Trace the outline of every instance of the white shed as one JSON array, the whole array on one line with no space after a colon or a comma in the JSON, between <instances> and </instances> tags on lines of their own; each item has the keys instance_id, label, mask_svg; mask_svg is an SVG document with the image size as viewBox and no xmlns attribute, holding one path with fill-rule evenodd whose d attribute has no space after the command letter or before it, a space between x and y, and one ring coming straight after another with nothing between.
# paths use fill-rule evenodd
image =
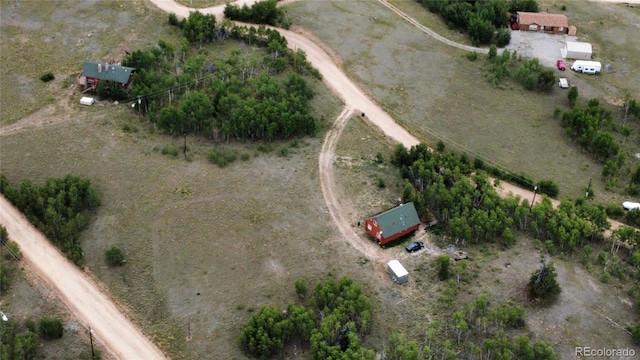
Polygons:
<instances>
[{"instance_id":1,"label":"white shed","mask_svg":"<svg viewBox=\"0 0 640 360\"><path fill-rule=\"evenodd\" d=\"M391 276L396 283L401 284L408 281L408 272L402 265L398 260L391 260L388 264L388 271Z\"/></svg>"},{"instance_id":2,"label":"white shed","mask_svg":"<svg viewBox=\"0 0 640 360\"><path fill-rule=\"evenodd\" d=\"M561 50L561 54L563 58L581 60L590 60L592 56L592 46L590 43L582 42L575 42L567 41L565 46Z\"/></svg>"}]
</instances>

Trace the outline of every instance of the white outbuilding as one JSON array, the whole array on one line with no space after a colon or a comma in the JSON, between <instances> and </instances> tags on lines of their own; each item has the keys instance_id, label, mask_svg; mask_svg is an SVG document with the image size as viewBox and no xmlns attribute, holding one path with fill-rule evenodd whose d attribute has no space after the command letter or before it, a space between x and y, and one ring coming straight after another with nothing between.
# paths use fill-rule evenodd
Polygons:
<instances>
[{"instance_id":1,"label":"white outbuilding","mask_svg":"<svg viewBox=\"0 0 640 360\"><path fill-rule=\"evenodd\" d=\"M408 272L397 259L389 261L387 269L393 280L395 282L399 284L405 283L408 279Z\"/></svg>"},{"instance_id":2,"label":"white outbuilding","mask_svg":"<svg viewBox=\"0 0 640 360\"><path fill-rule=\"evenodd\" d=\"M590 43L582 42L577 42L567 41L565 46L561 49L561 53L562 57L566 59L587 60L591 60L592 56L592 46Z\"/></svg>"},{"instance_id":3,"label":"white outbuilding","mask_svg":"<svg viewBox=\"0 0 640 360\"><path fill-rule=\"evenodd\" d=\"M80 101L80 104L89 106L94 104L95 103L95 99L90 97L82 97Z\"/></svg>"}]
</instances>

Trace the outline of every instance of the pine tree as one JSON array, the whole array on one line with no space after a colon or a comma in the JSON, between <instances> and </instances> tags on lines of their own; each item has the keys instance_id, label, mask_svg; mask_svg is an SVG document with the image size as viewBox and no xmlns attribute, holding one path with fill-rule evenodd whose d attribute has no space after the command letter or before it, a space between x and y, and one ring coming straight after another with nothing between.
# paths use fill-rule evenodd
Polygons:
<instances>
[{"instance_id":1,"label":"pine tree","mask_svg":"<svg viewBox=\"0 0 640 360\"><path fill-rule=\"evenodd\" d=\"M531 298L540 300L543 303L551 303L557 299L561 291L560 285L557 281L557 276L554 265L553 263L542 262L542 267L533 273L528 284L528 293Z\"/></svg>"}]
</instances>

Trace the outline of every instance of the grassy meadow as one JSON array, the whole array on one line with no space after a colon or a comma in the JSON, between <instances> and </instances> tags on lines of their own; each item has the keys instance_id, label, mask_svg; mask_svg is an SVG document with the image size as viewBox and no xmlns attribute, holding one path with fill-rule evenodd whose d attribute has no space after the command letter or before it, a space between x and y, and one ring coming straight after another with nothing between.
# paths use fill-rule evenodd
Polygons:
<instances>
[{"instance_id":1,"label":"grassy meadow","mask_svg":"<svg viewBox=\"0 0 640 360\"><path fill-rule=\"evenodd\" d=\"M37 183L69 173L90 179L102 196L102 205L81 240L87 263L84 270L103 283L128 313L173 359L245 358L237 345L241 325L262 305L284 306L295 299L294 280L304 277L310 285L331 275L348 275L362 284L374 305L373 330L364 344L379 350L394 329L423 341L425 324L438 315L436 299L446 285L436 282L432 258L425 252L406 255L402 243L383 251L402 260L412 275L407 287L392 284L383 265L368 262L342 239L328 213L319 185L318 155L325 132L343 105L320 81L311 81L317 94L310 104L322 130L315 136L265 145L250 142L215 144L206 139L187 136L188 162L180 153L185 139L159 134L148 121L131 112L129 105L100 102L91 107L79 107L80 94L71 85L84 60L122 59L125 51L152 46L160 39L178 43L179 32L166 24L166 15L142 0L75 0L60 8L51 2L0 0L0 64L0 170L14 185L26 177ZM555 107L566 108L566 96L558 89L541 96L514 87L498 91L485 82L482 68L464 58L465 53L432 40L374 1L304 1L286 6L293 23L313 33L331 48L344 69L400 122L425 141L433 144L438 140L502 166L559 182L563 196L576 196L592 177L596 193L607 196L599 179L601 167L565 140L552 114ZM567 284L560 303L549 312L528 309L529 329L565 354L581 341L607 341L627 347L629 336L611 329L604 315L628 326L637 319L625 316L630 303L619 284L599 284L597 267L591 274L574 265L575 259L556 259L561 279ZM356 116L349 121L336 150L335 172L342 203L354 223L394 204L403 186L389 160L393 149L378 130ZM518 290L537 265L539 250L527 239L506 252L489 246L468 249L474 260L465 276L461 303L488 291L497 301L522 301ZM393 2L425 24L462 43L463 37L442 27L431 14L400 0ZM27 317L29 306L44 307L38 299L22 303L33 291L21 284L14 299L1 298L4 305ZM213 149L244 154L223 169L207 161L207 155ZM254 50L245 45L229 43L204 50L211 56L225 56L236 48L248 58ZM104 251L114 245L123 250L127 261L122 268L107 268ZM633 89L633 81L620 76L620 87L609 85L602 76L602 89ZM419 235L438 247L450 241L434 232ZM610 26L611 37L624 30L624 16L614 11L617 26ZM45 85L38 78L50 70L57 78ZM307 357L294 349L286 349L283 358ZM47 347L47 359L61 356L62 349ZM74 339L70 346L80 352L84 342ZM595 330L590 335L573 331L587 327ZM545 324L553 324L551 335L544 336ZM216 0L192 0L206 7ZM590 24L587 11L581 21ZM585 306L575 309L577 299ZM99 4L105 11L92 11ZM193 339L185 340L189 329Z\"/></svg>"},{"instance_id":2,"label":"grassy meadow","mask_svg":"<svg viewBox=\"0 0 640 360\"><path fill-rule=\"evenodd\" d=\"M580 197L591 178L592 186L600 201L621 200L622 196L606 191L601 176L602 165L583 152L565 136L558 119L553 117L554 109L568 110L566 92L556 87L544 94L525 91L520 85L505 83L505 89L496 89L485 80L485 62L481 59L471 63L465 56L467 52L452 48L429 37L375 1L318 1L287 4L289 15L295 24L311 32L332 49L348 74L355 80L399 122L422 140L432 145L441 140L451 149L462 151L504 168L529 174L535 179L552 179L560 185L560 197ZM582 18L576 16L577 26L587 32L590 25L604 13L610 21L611 34L627 32L629 41L618 45L610 41L605 43L630 65L637 60L638 39L629 37L633 32L633 19L640 19L637 8L597 5L598 12L589 13L589 4L579 8ZM593 82L585 85L590 94L600 94L601 103L622 98L625 93L640 94L639 78L617 73L579 80ZM437 18L410 0L393 3L428 26L439 31L443 26ZM640 152L640 133L637 129L624 146L631 155ZM456 32L444 30L445 36L457 41L461 39ZM630 158L626 164L634 166L640 163L640 159ZM619 115L620 108L611 106L612 113ZM581 98L578 104L586 104L587 98Z\"/></svg>"}]
</instances>

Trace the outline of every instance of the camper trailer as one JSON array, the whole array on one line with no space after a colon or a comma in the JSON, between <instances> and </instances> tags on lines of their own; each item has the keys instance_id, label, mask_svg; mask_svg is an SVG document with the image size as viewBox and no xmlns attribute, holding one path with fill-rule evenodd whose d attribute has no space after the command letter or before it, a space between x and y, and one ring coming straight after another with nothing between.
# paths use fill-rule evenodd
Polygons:
<instances>
[{"instance_id":1,"label":"camper trailer","mask_svg":"<svg viewBox=\"0 0 640 360\"><path fill-rule=\"evenodd\" d=\"M391 260L388 264L388 271L392 278L395 283L401 284L408 281L408 273L407 271L398 260Z\"/></svg>"},{"instance_id":2,"label":"camper trailer","mask_svg":"<svg viewBox=\"0 0 640 360\"><path fill-rule=\"evenodd\" d=\"M571 70L587 74L596 74L600 73L601 69L601 63L596 61L589 61L577 60L571 65Z\"/></svg>"}]
</instances>

